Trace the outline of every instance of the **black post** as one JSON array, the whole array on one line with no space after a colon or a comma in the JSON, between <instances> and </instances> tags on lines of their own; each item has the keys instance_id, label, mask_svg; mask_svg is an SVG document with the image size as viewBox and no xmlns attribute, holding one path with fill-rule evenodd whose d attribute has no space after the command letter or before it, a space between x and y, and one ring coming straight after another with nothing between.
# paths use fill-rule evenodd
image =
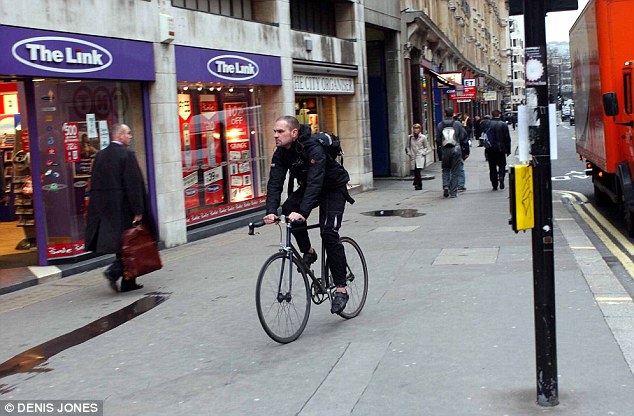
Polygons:
<instances>
[{"instance_id":1,"label":"black post","mask_svg":"<svg viewBox=\"0 0 634 416\"><path fill-rule=\"evenodd\" d=\"M559 403L558 394L555 314L554 255L550 148L548 104L548 84L546 38L545 31L546 0L524 0L524 11L527 73L527 88L534 88L537 96L537 106L534 110L539 121L539 127L533 127L531 151L534 168L535 218L535 227L532 232L536 355L537 403L542 406L552 407ZM540 60L543 68L541 74L539 66Z\"/></svg>"}]
</instances>

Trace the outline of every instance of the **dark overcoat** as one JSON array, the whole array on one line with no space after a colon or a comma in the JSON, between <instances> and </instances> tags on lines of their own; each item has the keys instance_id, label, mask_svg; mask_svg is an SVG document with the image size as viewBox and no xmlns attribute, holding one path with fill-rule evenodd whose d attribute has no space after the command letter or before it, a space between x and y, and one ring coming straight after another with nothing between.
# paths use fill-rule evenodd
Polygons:
<instances>
[{"instance_id":1,"label":"dark overcoat","mask_svg":"<svg viewBox=\"0 0 634 416\"><path fill-rule=\"evenodd\" d=\"M138 214L143 214L143 223L147 224L155 236L154 222L151 215L142 175L134 152L121 144L114 142L96 154L93 166L90 189L90 199L87 212L87 223L85 240L86 250L101 253L117 253L120 249L120 240L122 232L126 229L131 228L134 216Z\"/></svg>"}]
</instances>

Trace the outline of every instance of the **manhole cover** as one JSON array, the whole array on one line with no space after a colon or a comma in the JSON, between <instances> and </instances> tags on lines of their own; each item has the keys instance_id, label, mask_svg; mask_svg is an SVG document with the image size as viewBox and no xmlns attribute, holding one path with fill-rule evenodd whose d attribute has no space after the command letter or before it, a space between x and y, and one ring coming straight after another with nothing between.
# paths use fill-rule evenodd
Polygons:
<instances>
[{"instance_id":1,"label":"manhole cover","mask_svg":"<svg viewBox=\"0 0 634 416\"><path fill-rule=\"evenodd\" d=\"M380 210L365 212L361 215L380 217L401 216L399 217L408 218L417 217L427 215L424 213L419 213L417 209L402 209L398 210Z\"/></svg>"}]
</instances>

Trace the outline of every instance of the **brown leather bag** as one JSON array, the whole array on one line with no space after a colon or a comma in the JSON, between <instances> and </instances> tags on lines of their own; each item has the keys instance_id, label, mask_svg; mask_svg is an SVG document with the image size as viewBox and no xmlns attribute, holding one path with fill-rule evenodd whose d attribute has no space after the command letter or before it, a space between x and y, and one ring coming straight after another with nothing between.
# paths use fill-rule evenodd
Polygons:
<instances>
[{"instance_id":1,"label":"brown leather bag","mask_svg":"<svg viewBox=\"0 0 634 416\"><path fill-rule=\"evenodd\" d=\"M126 280L130 280L157 270L161 269L162 265L157 246L148 228L142 224L126 230L122 233L121 240L121 258L124 267L124 271L123 275Z\"/></svg>"}]
</instances>

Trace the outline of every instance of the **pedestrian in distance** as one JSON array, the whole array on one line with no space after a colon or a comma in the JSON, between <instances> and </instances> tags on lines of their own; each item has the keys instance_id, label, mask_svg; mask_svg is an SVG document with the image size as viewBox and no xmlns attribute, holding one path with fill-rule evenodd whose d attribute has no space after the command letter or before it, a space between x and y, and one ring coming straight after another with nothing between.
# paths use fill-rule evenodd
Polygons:
<instances>
[{"instance_id":1,"label":"pedestrian in distance","mask_svg":"<svg viewBox=\"0 0 634 416\"><path fill-rule=\"evenodd\" d=\"M132 137L130 128L125 124L115 124L111 130L111 143L95 155L90 186L90 197L87 213L87 222L85 242L87 251L94 251L100 254L116 254L116 260L103 272L112 290L124 292L140 289L144 285L137 284L135 279L123 279L119 288L116 281L123 276L124 269L120 254L122 233L136 224L143 222L156 238L155 226L151 213L141 171L134 152L129 147Z\"/></svg>"},{"instance_id":2,"label":"pedestrian in distance","mask_svg":"<svg viewBox=\"0 0 634 416\"><path fill-rule=\"evenodd\" d=\"M498 110L492 110L492 118L487 127L486 132L490 146L484 150L489 166L489 175L492 186L492 190L495 191L499 188L505 189L506 157L510 156L511 146L511 141L509 128L506 122L501 119L501 112Z\"/></svg>"},{"instance_id":3,"label":"pedestrian in distance","mask_svg":"<svg viewBox=\"0 0 634 416\"><path fill-rule=\"evenodd\" d=\"M442 180L443 190L443 196L456 198L460 181L461 170L463 166L464 155L468 156L470 150L465 129L463 128L462 123L454 119L453 108L445 108L445 118L436 126L436 142L441 151Z\"/></svg>"},{"instance_id":4,"label":"pedestrian in distance","mask_svg":"<svg viewBox=\"0 0 634 416\"><path fill-rule=\"evenodd\" d=\"M347 171L327 153L324 147L311 133L310 125L300 124L294 116L282 116L275 121L274 134L276 149L273 155L267 187L266 214L263 219L266 224L271 224L278 220L277 214L286 176L288 171L299 183L298 189L290 191L287 199L282 206L282 212L293 224L293 234L302 253L304 262L309 265L317 261L317 255L311 244L308 232L300 223L305 223L312 210L319 205L319 217L320 233L328 258L328 262L336 288L332 300L331 313L336 314L344 310L349 298L346 287L346 260L345 251L340 239L339 231L342 221L346 202L354 203L346 188L350 179Z\"/></svg>"},{"instance_id":5,"label":"pedestrian in distance","mask_svg":"<svg viewBox=\"0 0 634 416\"><path fill-rule=\"evenodd\" d=\"M421 125L417 123L412 126L412 134L408 135L408 139L405 151L409 158L410 166L410 170L412 170L414 174L414 180L413 185L416 190L422 190L422 185L421 172L425 165L426 152L429 145L428 143L427 136L421 133Z\"/></svg>"},{"instance_id":6,"label":"pedestrian in distance","mask_svg":"<svg viewBox=\"0 0 634 416\"><path fill-rule=\"evenodd\" d=\"M482 130L482 121L481 116L478 115L474 116L473 126L474 140L478 140L478 147L482 147L484 145L483 144L480 139L481 134Z\"/></svg>"}]
</instances>

